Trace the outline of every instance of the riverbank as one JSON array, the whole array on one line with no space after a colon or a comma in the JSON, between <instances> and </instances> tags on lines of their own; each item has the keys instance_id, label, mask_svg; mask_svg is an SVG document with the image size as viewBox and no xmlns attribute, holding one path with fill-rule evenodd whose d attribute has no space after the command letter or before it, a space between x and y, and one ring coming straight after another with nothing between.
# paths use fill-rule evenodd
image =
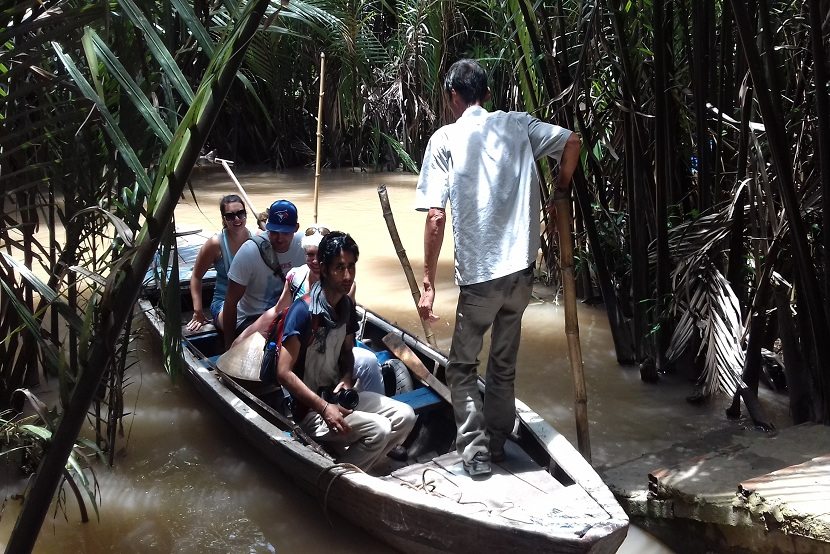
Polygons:
<instances>
[{"instance_id":1,"label":"riverbank","mask_svg":"<svg viewBox=\"0 0 830 554\"><path fill-rule=\"evenodd\" d=\"M827 510L827 500L830 496L830 427L811 424L790 426L786 396L762 387L758 396L777 429L769 434L755 428L747 417L733 422L724 416L731 399L719 396L700 406L684 401L694 387L682 375L663 375L656 385L627 381L630 390L638 389L639 400L635 403L620 402L636 412L655 409L651 402L675 404L673 410L660 411L663 435L650 419L642 421L644 433L638 433L631 413L621 413L614 427L618 440L603 433L604 425L595 407L604 399L588 394L594 465L626 512L636 532L646 531L677 553L830 553L830 514ZM556 304L558 292L537 282L533 293L537 301ZM639 371L633 367L618 367L618 371L638 379ZM603 307L581 307L580 317L599 310ZM606 377L616 379L622 376L611 372ZM633 552L624 544L620 552ZM631 392L620 390L621 399Z\"/></svg>"}]
</instances>

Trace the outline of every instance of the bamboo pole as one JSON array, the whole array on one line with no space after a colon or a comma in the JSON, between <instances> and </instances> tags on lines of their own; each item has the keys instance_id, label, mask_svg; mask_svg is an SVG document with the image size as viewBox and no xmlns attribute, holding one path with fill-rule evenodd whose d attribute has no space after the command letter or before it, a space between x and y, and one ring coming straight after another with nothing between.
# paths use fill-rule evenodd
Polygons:
<instances>
[{"instance_id":1,"label":"bamboo pole","mask_svg":"<svg viewBox=\"0 0 830 554\"><path fill-rule=\"evenodd\" d=\"M377 189L379 197L383 210L383 214L388 230L406 277L417 309L421 294L405 250L402 245L396 226L387 193L386 186L382 184ZM428 343L435 348L437 347L432 329L429 322L419 317Z\"/></svg>"},{"instance_id":2,"label":"bamboo pole","mask_svg":"<svg viewBox=\"0 0 830 554\"><path fill-rule=\"evenodd\" d=\"M323 119L324 97L325 91L324 87L325 65L325 54L321 52L320 57L320 82L319 93L318 112L316 154L315 172L314 193L314 208L313 213L314 223L317 223L318 217L318 207L319 181L321 169L322 141L322 127Z\"/></svg>"},{"instance_id":3,"label":"bamboo pole","mask_svg":"<svg viewBox=\"0 0 830 554\"><path fill-rule=\"evenodd\" d=\"M220 163L235 184L241 196L247 205L254 217L256 217L258 213L252 203L241 184L237 179L235 175L230 169L229 165L235 163L232 161L219 158L215 158L215 162Z\"/></svg>"},{"instance_id":4,"label":"bamboo pole","mask_svg":"<svg viewBox=\"0 0 830 554\"><path fill-rule=\"evenodd\" d=\"M556 225L559 236L560 258L560 266L564 292L565 330L568 344L569 358L574 384L576 426L579 451L586 460L591 464L591 453L588 424L587 407L587 391L585 383L583 362L579 337L575 282L573 270L574 265L573 258L571 201L569 195L562 198L557 198L554 192L554 204L556 211Z\"/></svg>"}]
</instances>

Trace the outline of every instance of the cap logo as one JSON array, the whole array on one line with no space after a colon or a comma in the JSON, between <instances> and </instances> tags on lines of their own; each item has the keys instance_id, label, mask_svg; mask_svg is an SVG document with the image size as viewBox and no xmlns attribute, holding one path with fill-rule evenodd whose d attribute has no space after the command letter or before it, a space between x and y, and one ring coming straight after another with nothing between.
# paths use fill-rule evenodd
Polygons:
<instances>
[{"instance_id":1,"label":"cap logo","mask_svg":"<svg viewBox=\"0 0 830 554\"><path fill-rule=\"evenodd\" d=\"M279 210L281 211L276 211L274 214L280 223L281 223L286 220L289 216L288 211L286 210Z\"/></svg>"}]
</instances>

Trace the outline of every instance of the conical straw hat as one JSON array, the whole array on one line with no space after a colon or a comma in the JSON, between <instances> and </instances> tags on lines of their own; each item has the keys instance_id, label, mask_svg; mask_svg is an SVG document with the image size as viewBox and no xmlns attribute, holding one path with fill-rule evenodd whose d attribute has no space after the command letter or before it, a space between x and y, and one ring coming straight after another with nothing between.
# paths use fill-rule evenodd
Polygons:
<instances>
[{"instance_id":1,"label":"conical straw hat","mask_svg":"<svg viewBox=\"0 0 830 554\"><path fill-rule=\"evenodd\" d=\"M261 333L255 332L220 356L216 363L220 370L233 377L250 381L260 381L260 372L266 339Z\"/></svg>"}]
</instances>

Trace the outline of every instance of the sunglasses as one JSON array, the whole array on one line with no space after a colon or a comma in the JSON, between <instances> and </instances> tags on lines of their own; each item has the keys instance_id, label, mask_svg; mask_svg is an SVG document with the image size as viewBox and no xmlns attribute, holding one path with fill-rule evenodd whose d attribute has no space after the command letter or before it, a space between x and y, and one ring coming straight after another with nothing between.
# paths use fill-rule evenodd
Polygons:
<instances>
[{"instance_id":1,"label":"sunglasses","mask_svg":"<svg viewBox=\"0 0 830 554\"><path fill-rule=\"evenodd\" d=\"M245 209L234 212L227 212L222 214L225 220L231 221L235 219L244 219L247 217L247 213Z\"/></svg>"},{"instance_id":2,"label":"sunglasses","mask_svg":"<svg viewBox=\"0 0 830 554\"><path fill-rule=\"evenodd\" d=\"M305 236L311 236L318 233L324 236L330 233L329 229L325 227L310 227L305 230Z\"/></svg>"}]
</instances>

